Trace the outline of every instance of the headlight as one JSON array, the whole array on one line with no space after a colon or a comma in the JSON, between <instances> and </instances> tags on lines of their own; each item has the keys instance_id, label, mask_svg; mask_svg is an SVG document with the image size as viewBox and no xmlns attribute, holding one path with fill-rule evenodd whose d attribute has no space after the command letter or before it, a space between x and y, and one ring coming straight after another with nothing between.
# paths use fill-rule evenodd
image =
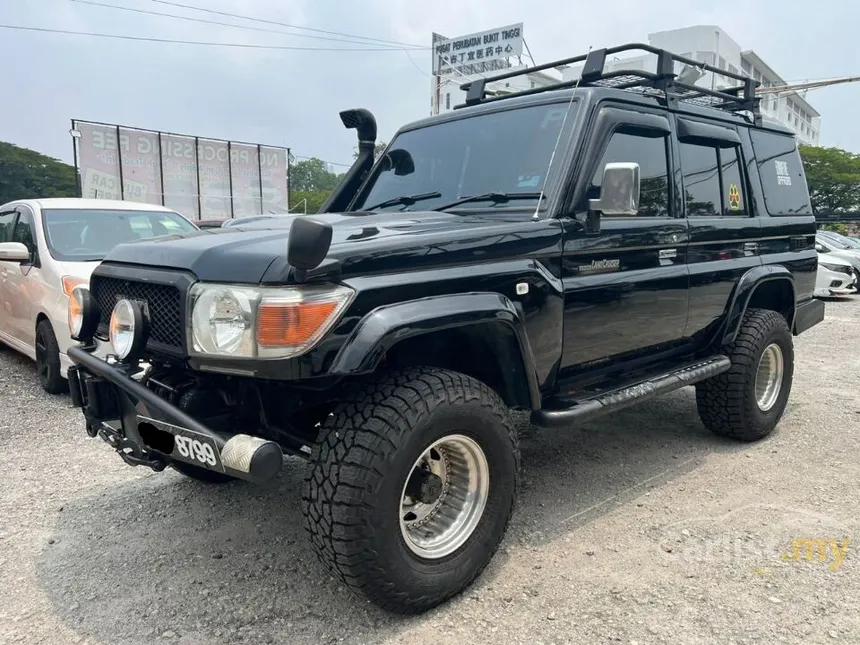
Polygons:
<instances>
[{"instance_id":1,"label":"headlight","mask_svg":"<svg viewBox=\"0 0 860 645\"><path fill-rule=\"evenodd\" d=\"M835 265L824 262L819 261L819 264L825 268L836 272L844 272L843 268L839 265Z\"/></svg>"},{"instance_id":2,"label":"headlight","mask_svg":"<svg viewBox=\"0 0 860 645\"><path fill-rule=\"evenodd\" d=\"M95 334L99 323L99 312L97 304L86 287L76 286L69 295L69 303L67 312L70 335L73 340L86 342L91 340Z\"/></svg>"},{"instance_id":3,"label":"headlight","mask_svg":"<svg viewBox=\"0 0 860 645\"><path fill-rule=\"evenodd\" d=\"M281 358L299 355L312 348L335 323L353 296L353 290L341 286L279 288L259 288L199 283L192 288L191 347L195 354L242 357Z\"/></svg>"},{"instance_id":4,"label":"headlight","mask_svg":"<svg viewBox=\"0 0 860 645\"><path fill-rule=\"evenodd\" d=\"M109 338L114 353L122 360L136 355L145 342L145 326L143 314L139 306L126 299L118 300L113 310L109 324Z\"/></svg>"}]
</instances>

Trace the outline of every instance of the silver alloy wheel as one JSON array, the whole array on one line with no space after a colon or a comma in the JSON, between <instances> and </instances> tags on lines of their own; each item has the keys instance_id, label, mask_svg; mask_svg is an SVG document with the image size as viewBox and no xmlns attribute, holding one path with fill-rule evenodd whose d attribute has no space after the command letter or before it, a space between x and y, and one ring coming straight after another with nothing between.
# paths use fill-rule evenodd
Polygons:
<instances>
[{"instance_id":1,"label":"silver alloy wheel","mask_svg":"<svg viewBox=\"0 0 860 645\"><path fill-rule=\"evenodd\" d=\"M486 457L480 446L472 439L463 435L448 435L436 441L416 460L404 484L400 504L400 521L401 533L407 546L414 554L427 559L438 559L453 553L467 541L480 521L489 495L489 469ZM440 483L439 489L431 492L435 499L422 501L414 490L410 494L407 490L415 478Z\"/></svg>"},{"instance_id":2,"label":"silver alloy wheel","mask_svg":"<svg viewBox=\"0 0 860 645\"><path fill-rule=\"evenodd\" d=\"M755 393L757 405L761 411L767 412L774 406L778 399L781 390L784 372L784 358L781 348L776 343L772 343L763 350L759 363L755 381Z\"/></svg>"}]
</instances>

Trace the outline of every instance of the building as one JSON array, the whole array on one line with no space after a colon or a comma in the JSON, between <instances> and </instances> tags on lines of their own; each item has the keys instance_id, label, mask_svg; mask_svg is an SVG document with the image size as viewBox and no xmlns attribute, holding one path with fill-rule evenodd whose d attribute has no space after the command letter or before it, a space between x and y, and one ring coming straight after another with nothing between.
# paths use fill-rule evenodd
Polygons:
<instances>
[{"instance_id":1,"label":"building","mask_svg":"<svg viewBox=\"0 0 860 645\"><path fill-rule=\"evenodd\" d=\"M784 86L787 82L768 65L752 50L745 50L718 26L692 26L684 28L654 33L648 36L648 44L736 74L741 73L753 78L765 88ZM762 115L780 122L794 131L802 144L820 145L821 115L798 92L788 91L764 94L761 103ZM466 94L459 88L462 84L481 77L489 78L510 71L528 69L521 64L514 66L499 65L497 69L473 71L468 67L433 76L431 95L431 114L443 113L464 102ZM559 82L559 77L545 72L533 72L487 85L488 93L509 93ZM642 52L643 56L616 58L607 61L607 70L620 69L656 70L656 56ZM678 74L694 72L695 85L716 89L738 84L736 80L717 74L678 69ZM571 81L579 76L581 69L580 65L557 68L561 78Z\"/></svg>"},{"instance_id":2,"label":"building","mask_svg":"<svg viewBox=\"0 0 860 645\"><path fill-rule=\"evenodd\" d=\"M753 50L745 50L724 31L716 26L693 26L685 28L654 33L648 36L649 45L734 73L746 75L760 82L762 88L771 88L786 85L786 81L778 74ZM797 92L788 91L763 94L761 109L764 116L776 120L794 131L800 143L819 146L820 139L821 115ZM656 56L644 52L642 56L630 58L616 58L607 62L607 69L636 69L653 72L656 68ZM695 85L715 89L737 84L737 80L709 72L703 74L699 71ZM580 75L581 66L571 66L563 71L565 80L572 80ZM684 70L675 70L680 74Z\"/></svg>"},{"instance_id":3,"label":"building","mask_svg":"<svg viewBox=\"0 0 860 645\"><path fill-rule=\"evenodd\" d=\"M467 73L442 74L433 77L433 84L431 106L431 114L437 114L444 113L465 102L466 92L460 89L461 84L484 77L491 80L494 75L528 69L526 65L517 65L509 68L483 73ZM487 83L487 95L511 93L537 87L543 87L560 81L560 77L551 75L544 72L531 72L522 75L496 82Z\"/></svg>"}]
</instances>

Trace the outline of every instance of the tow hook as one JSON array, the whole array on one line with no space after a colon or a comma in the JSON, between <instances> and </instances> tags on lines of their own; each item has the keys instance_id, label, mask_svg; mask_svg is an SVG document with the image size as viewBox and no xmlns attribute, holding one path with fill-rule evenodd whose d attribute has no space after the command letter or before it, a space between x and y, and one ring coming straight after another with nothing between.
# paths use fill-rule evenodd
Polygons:
<instances>
[{"instance_id":1,"label":"tow hook","mask_svg":"<svg viewBox=\"0 0 860 645\"><path fill-rule=\"evenodd\" d=\"M140 448L137 444L127 439L108 426L104 425L97 430L97 435L116 450L125 463L132 466L146 466L157 472L163 471L167 465L165 461L154 457L148 456ZM88 424L88 433L91 426L91 424ZM138 458L137 454L143 454Z\"/></svg>"}]
</instances>

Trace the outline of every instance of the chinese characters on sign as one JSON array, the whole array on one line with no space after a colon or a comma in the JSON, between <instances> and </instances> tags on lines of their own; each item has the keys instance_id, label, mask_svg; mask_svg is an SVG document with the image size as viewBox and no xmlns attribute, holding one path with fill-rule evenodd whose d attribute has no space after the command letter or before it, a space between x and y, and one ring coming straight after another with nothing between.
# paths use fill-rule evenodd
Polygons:
<instances>
[{"instance_id":1,"label":"chinese characters on sign","mask_svg":"<svg viewBox=\"0 0 860 645\"><path fill-rule=\"evenodd\" d=\"M521 56L523 51L523 23L451 39L442 39L434 35L433 44L433 74L444 75L459 72L465 74L506 67L507 58Z\"/></svg>"},{"instance_id":2,"label":"chinese characters on sign","mask_svg":"<svg viewBox=\"0 0 860 645\"><path fill-rule=\"evenodd\" d=\"M283 213L288 211L288 149L246 144L80 121L72 121L72 132L75 139L75 159L81 182L81 195L86 198L119 199L164 205L173 208L192 219L237 217L270 212Z\"/></svg>"}]
</instances>

